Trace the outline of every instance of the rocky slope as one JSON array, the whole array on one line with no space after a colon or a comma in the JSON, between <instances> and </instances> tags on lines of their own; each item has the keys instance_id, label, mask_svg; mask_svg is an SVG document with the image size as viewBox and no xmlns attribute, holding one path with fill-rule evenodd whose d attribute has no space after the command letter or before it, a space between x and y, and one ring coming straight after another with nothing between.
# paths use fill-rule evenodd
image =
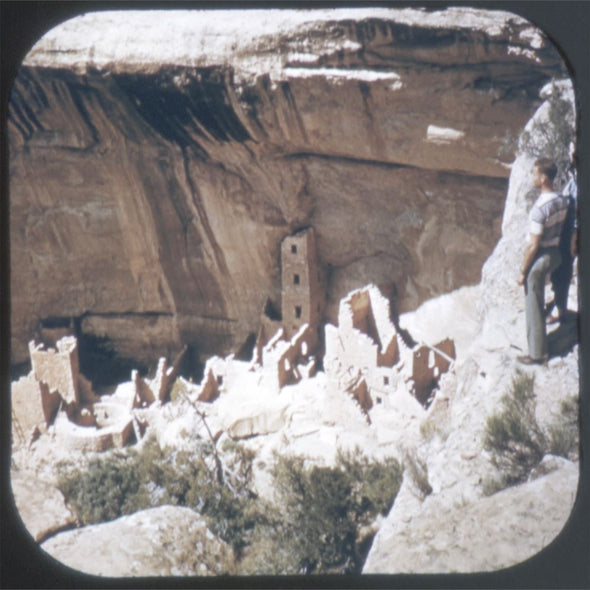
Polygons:
<instances>
[{"instance_id":1,"label":"rocky slope","mask_svg":"<svg viewBox=\"0 0 590 590\"><path fill-rule=\"evenodd\" d=\"M146 365L188 343L202 355L236 350L257 330L260 311L268 297L280 305L279 243L286 235L308 224L315 228L320 261L328 275L326 320L335 321L339 299L354 288L372 282L395 294L399 311L411 310L428 298L479 281L481 266L498 240L508 176L516 138L538 104L538 91L549 78L564 75L564 64L552 44L533 26L511 13L474 10L353 9L302 11L225 12L95 13L65 23L42 38L26 57L13 89L9 115L11 219L12 363L25 362L27 340L44 327L72 325L90 344Z\"/></svg>"},{"instance_id":2,"label":"rocky slope","mask_svg":"<svg viewBox=\"0 0 590 590\"><path fill-rule=\"evenodd\" d=\"M233 559L231 549L209 531L203 519L192 509L174 506L163 506L132 514L103 525L91 526L64 533L45 542L42 547L54 557L73 568L90 574L114 577L145 576L208 576L232 573Z\"/></svg>"},{"instance_id":3,"label":"rocky slope","mask_svg":"<svg viewBox=\"0 0 590 590\"><path fill-rule=\"evenodd\" d=\"M527 351L523 293L517 282L527 230L527 214L533 202L532 169L536 151L550 150L547 137L558 137L557 127L574 128L573 92L570 83L544 88L545 100L526 126L532 138L522 149L513 166L503 222L503 235L483 269L477 308L471 319L479 321L479 326L458 358L453 373L446 375L420 430L422 438L412 449L423 460L432 492L426 497L409 478L405 481L392 510L376 537L364 568L364 573L407 572L470 572L494 570L521 562L547 546L565 527L574 505L578 483L579 468L577 463L546 458L552 476L486 497L486 486L496 475L484 446L486 420L501 409L501 397L510 391L512 381L519 370L535 376L535 418L543 430L548 430L559 413L562 401L572 399L577 403L579 392L577 325L575 319L551 331L548 338L550 359L547 365L526 369L516 361L516 356ZM426 304L406 322L427 337L437 337L440 326L432 323L432 318L443 316L447 327L451 303L442 298ZM563 100L570 105L564 120L552 120L550 106L554 100ZM577 279L569 293L568 309L577 310ZM452 303L457 296L464 311L465 296L459 293L448 296ZM548 285L545 300L553 296Z\"/></svg>"}]
</instances>

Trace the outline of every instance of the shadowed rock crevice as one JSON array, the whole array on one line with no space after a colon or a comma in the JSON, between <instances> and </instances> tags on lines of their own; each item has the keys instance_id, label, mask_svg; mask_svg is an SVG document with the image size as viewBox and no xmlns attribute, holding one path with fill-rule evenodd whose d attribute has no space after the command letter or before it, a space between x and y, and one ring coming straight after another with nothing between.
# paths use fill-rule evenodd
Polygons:
<instances>
[{"instance_id":1,"label":"shadowed rock crevice","mask_svg":"<svg viewBox=\"0 0 590 590\"><path fill-rule=\"evenodd\" d=\"M135 105L140 116L165 139L182 147L191 147L199 156L205 156L205 151L198 145L198 139L224 142L231 141L243 142L251 138L230 107L226 84L231 84L231 75L227 72L213 67L208 69L174 68L160 72L156 75L119 74L115 76L116 82Z\"/></svg>"}]
</instances>

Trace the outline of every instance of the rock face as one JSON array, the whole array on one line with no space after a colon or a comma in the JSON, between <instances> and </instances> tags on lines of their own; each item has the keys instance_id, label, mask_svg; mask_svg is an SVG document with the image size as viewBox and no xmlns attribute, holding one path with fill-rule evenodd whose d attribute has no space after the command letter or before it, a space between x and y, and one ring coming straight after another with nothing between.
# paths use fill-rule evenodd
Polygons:
<instances>
[{"instance_id":1,"label":"rock face","mask_svg":"<svg viewBox=\"0 0 590 590\"><path fill-rule=\"evenodd\" d=\"M542 550L566 524L575 498L578 476L578 466L570 463L562 468L524 485L504 490L490 497L485 497L449 510L449 506L435 501L427 502L415 517L406 517L404 524L399 530L388 530L393 520L383 526L365 564L364 573L418 572L423 573L457 572L466 573L496 570L524 561Z\"/></svg>"},{"instance_id":2,"label":"rock face","mask_svg":"<svg viewBox=\"0 0 590 590\"><path fill-rule=\"evenodd\" d=\"M75 518L65 505L63 496L53 484L38 477L32 476L30 472L13 470L11 474L11 484L16 508L21 519L26 528L37 542L41 542L49 536L68 528L72 528L75 524Z\"/></svg>"},{"instance_id":3,"label":"rock face","mask_svg":"<svg viewBox=\"0 0 590 590\"><path fill-rule=\"evenodd\" d=\"M102 525L90 526L61 534L48 540L41 545L46 552L73 569L89 574L113 577L124 576L157 576L218 575L231 573L233 558L231 549L208 530L205 523L197 513L188 508L173 506L163 506L133 514Z\"/></svg>"},{"instance_id":4,"label":"rock face","mask_svg":"<svg viewBox=\"0 0 590 590\"><path fill-rule=\"evenodd\" d=\"M280 242L288 235L311 225L315 231L319 263L326 274L327 303L324 319L335 321L339 299L352 290L373 282L395 295L398 311L414 309L425 299L479 281L481 265L497 242L515 140L538 104L538 91L550 78L563 76L566 68L554 47L531 24L510 13L473 10L352 9L346 10L232 12L95 13L67 22L46 34L27 56L14 85L9 111L12 328L12 363L27 360L26 345L36 331L73 320L77 334L122 357L149 364L189 344L204 355L238 350L258 328L260 312L268 298L280 306Z\"/></svg>"},{"instance_id":5,"label":"rock face","mask_svg":"<svg viewBox=\"0 0 590 590\"><path fill-rule=\"evenodd\" d=\"M378 533L363 569L363 573L433 573L489 571L516 564L530 557L548 545L562 530L573 509L578 481L578 465L546 459L530 477L535 481L485 497L486 482L493 474L489 454L484 445L486 419L501 409L501 397L510 390L516 371L525 371L534 377L535 419L545 433L560 412L560 404L568 399L577 403L579 392L578 351L576 346L556 347L558 332L576 331L576 319L550 331L548 338L550 359L547 365L526 368L516 361L516 356L527 351L523 292L517 281L528 229L527 214L534 201L531 170L536 156L543 152L555 158L560 149L566 148L568 135L574 128L572 84L566 82L543 89L545 100L525 127L532 138L528 144L521 142L521 151L513 166L504 217L502 238L483 268L477 303L469 302L469 292L464 289L427 303L408 318L402 316L399 322L423 337L433 339L449 325L449 319L467 319L452 313L455 305L472 317L458 332L458 359L453 372L441 381L440 390L419 429L423 439L411 449L423 461L430 489L427 496L406 476L392 509ZM549 113L556 100L568 105L562 118L552 118ZM471 336L461 337L461 332L479 317L480 326ZM572 285L567 309L577 311L577 289ZM547 138L559 138L561 128L564 146L546 145ZM442 321L433 323L437 308ZM552 296L547 285L546 301Z\"/></svg>"}]
</instances>

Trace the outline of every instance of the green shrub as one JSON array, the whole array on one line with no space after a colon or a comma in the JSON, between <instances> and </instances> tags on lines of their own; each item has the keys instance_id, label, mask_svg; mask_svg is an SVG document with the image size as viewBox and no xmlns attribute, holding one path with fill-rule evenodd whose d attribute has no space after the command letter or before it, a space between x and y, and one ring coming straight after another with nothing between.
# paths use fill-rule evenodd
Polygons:
<instances>
[{"instance_id":1,"label":"green shrub","mask_svg":"<svg viewBox=\"0 0 590 590\"><path fill-rule=\"evenodd\" d=\"M285 526L285 517L279 513L277 508L273 506L265 513L268 520L267 524L262 526L256 526L250 539L250 544L244 548L243 555L236 572L240 575L250 576L257 575L268 575L272 576L283 575L296 575L302 573L299 563L292 549L293 544L290 535L290 527Z\"/></svg>"},{"instance_id":2,"label":"green shrub","mask_svg":"<svg viewBox=\"0 0 590 590\"><path fill-rule=\"evenodd\" d=\"M549 428L549 452L554 455L562 456L569 459L573 459L577 458L579 451L579 429L578 406L577 401L573 398L561 401L559 416Z\"/></svg>"},{"instance_id":3,"label":"green shrub","mask_svg":"<svg viewBox=\"0 0 590 590\"><path fill-rule=\"evenodd\" d=\"M67 503L81 524L85 525L112 520L122 515L132 513L150 506L149 496L143 487L140 476L134 467L137 457L135 453L124 454L112 453L106 457L90 459L81 469L62 463L57 466L58 475L57 484Z\"/></svg>"},{"instance_id":4,"label":"green shrub","mask_svg":"<svg viewBox=\"0 0 590 590\"><path fill-rule=\"evenodd\" d=\"M534 376L518 370L512 381L511 390L501 398L502 411L491 416L487 419L484 435L484 448L491 453L493 465L499 469L507 485L514 485L525 481L532 470L543 458L547 445L546 438L537 422L535 413Z\"/></svg>"},{"instance_id":5,"label":"green shrub","mask_svg":"<svg viewBox=\"0 0 590 590\"><path fill-rule=\"evenodd\" d=\"M422 495L423 498L429 495L433 491L428 478L428 469L426 463L414 455L406 453L404 459L404 470L406 471L416 487Z\"/></svg>"},{"instance_id":6,"label":"green shrub","mask_svg":"<svg viewBox=\"0 0 590 590\"><path fill-rule=\"evenodd\" d=\"M58 487L81 524L99 523L154 506L169 504L191 507L204 516L211 531L231 546L238 560L237 573L258 574L339 573L360 573L373 536L371 526L378 514L387 514L401 484L401 469L397 461L371 462L359 452L338 455L336 467L306 467L302 458L278 458L273 473L279 499L277 506L270 506L253 492L252 481L253 453L230 441L217 450L212 443L197 442L193 451L161 449L155 439L149 439L140 448L112 452L90 459L83 465L60 464L58 470Z\"/></svg>"},{"instance_id":7,"label":"green shrub","mask_svg":"<svg viewBox=\"0 0 590 590\"><path fill-rule=\"evenodd\" d=\"M378 514L386 514L393 503L401 482L401 469L397 461L389 458L383 462L371 462L357 450L353 453L338 455L336 467L305 467L303 458L283 457L278 459L273 474L281 508L281 519L273 524L275 542L279 542L286 551L282 556L291 555L290 563L286 567L282 558L275 559L276 564L292 573L360 573L373 536L363 536L360 531L372 522Z\"/></svg>"},{"instance_id":8,"label":"green shrub","mask_svg":"<svg viewBox=\"0 0 590 590\"><path fill-rule=\"evenodd\" d=\"M482 491L485 496L490 496L504 489L509 485L506 480L506 478L500 473L498 473L493 475L489 475L483 479L482 484Z\"/></svg>"},{"instance_id":9,"label":"green shrub","mask_svg":"<svg viewBox=\"0 0 590 590\"><path fill-rule=\"evenodd\" d=\"M150 507L168 504L192 507L199 511L206 519L211 530L235 549L238 553L247 542L248 534L258 517L255 495L250 491L252 454L237 446L229 451L223 461L216 459L212 443L197 444L194 452L161 450L155 439L150 439L143 444L140 450L131 449L114 452L90 460L83 466L58 465L58 487L80 523L84 525L108 521Z\"/></svg>"}]
</instances>

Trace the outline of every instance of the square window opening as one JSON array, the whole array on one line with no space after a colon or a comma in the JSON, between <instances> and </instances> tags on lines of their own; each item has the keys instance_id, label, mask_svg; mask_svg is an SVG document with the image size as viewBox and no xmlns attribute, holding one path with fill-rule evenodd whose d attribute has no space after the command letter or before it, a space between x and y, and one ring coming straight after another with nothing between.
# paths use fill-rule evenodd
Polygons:
<instances>
[{"instance_id":1,"label":"square window opening","mask_svg":"<svg viewBox=\"0 0 590 590\"><path fill-rule=\"evenodd\" d=\"M302 307L300 306L295 306L295 317L298 319L300 319L302 314Z\"/></svg>"},{"instance_id":2,"label":"square window opening","mask_svg":"<svg viewBox=\"0 0 590 590\"><path fill-rule=\"evenodd\" d=\"M293 278L294 283L295 285L299 285L300 283L300 276L299 274L295 274Z\"/></svg>"},{"instance_id":3,"label":"square window opening","mask_svg":"<svg viewBox=\"0 0 590 590\"><path fill-rule=\"evenodd\" d=\"M291 252L294 254L298 253L297 252L297 245L293 244L292 246L291 244Z\"/></svg>"}]
</instances>

